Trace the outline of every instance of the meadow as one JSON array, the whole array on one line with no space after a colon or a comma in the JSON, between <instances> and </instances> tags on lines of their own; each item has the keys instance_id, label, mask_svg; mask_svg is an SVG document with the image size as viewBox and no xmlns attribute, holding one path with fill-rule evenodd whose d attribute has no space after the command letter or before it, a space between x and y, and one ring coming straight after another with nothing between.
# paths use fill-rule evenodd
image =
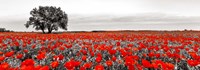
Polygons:
<instances>
[{"instance_id":1,"label":"meadow","mask_svg":"<svg viewBox=\"0 0 200 70\"><path fill-rule=\"evenodd\" d=\"M0 70L200 70L200 32L196 31L108 31L104 32L71 32L52 34L47 34L24 32L0 32Z\"/></svg>"}]
</instances>

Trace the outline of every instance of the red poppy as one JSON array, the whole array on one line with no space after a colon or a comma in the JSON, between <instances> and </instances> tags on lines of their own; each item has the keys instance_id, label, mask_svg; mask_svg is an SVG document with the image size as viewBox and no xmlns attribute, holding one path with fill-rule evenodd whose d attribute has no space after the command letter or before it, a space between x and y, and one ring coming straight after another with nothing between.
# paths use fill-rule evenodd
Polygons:
<instances>
[{"instance_id":1,"label":"red poppy","mask_svg":"<svg viewBox=\"0 0 200 70\"><path fill-rule=\"evenodd\" d=\"M116 42L116 45L119 46L122 44L120 42Z\"/></svg>"},{"instance_id":2,"label":"red poppy","mask_svg":"<svg viewBox=\"0 0 200 70\"><path fill-rule=\"evenodd\" d=\"M133 56L128 56L126 57L125 58L125 65L127 66L131 66L135 64L135 62L132 57Z\"/></svg>"},{"instance_id":3,"label":"red poppy","mask_svg":"<svg viewBox=\"0 0 200 70\"><path fill-rule=\"evenodd\" d=\"M94 67L96 68L93 70L104 70L104 67L102 65L98 65Z\"/></svg>"},{"instance_id":4,"label":"red poppy","mask_svg":"<svg viewBox=\"0 0 200 70\"><path fill-rule=\"evenodd\" d=\"M76 67L80 66L81 62L79 61L74 61L74 66Z\"/></svg>"},{"instance_id":5,"label":"red poppy","mask_svg":"<svg viewBox=\"0 0 200 70\"><path fill-rule=\"evenodd\" d=\"M25 53L28 53L28 50L26 49L22 51Z\"/></svg>"},{"instance_id":6,"label":"red poppy","mask_svg":"<svg viewBox=\"0 0 200 70\"><path fill-rule=\"evenodd\" d=\"M128 68L128 70L135 70L134 66L132 64L131 66L127 66Z\"/></svg>"},{"instance_id":7,"label":"red poppy","mask_svg":"<svg viewBox=\"0 0 200 70\"><path fill-rule=\"evenodd\" d=\"M19 43L18 42L13 43L16 44L14 45L18 47L19 45Z\"/></svg>"},{"instance_id":8,"label":"red poppy","mask_svg":"<svg viewBox=\"0 0 200 70\"><path fill-rule=\"evenodd\" d=\"M10 51L10 52L5 53L6 58L7 57L11 57L14 53L14 51Z\"/></svg>"},{"instance_id":9,"label":"red poppy","mask_svg":"<svg viewBox=\"0 0 200 70\"><path fill-rule=\"evenodd\" d=\"M110 55L114 55L116 52L116 50L109 50Z\"/></svg>"},{"instance_id":10,"label":"red poppy","mask_svg":"<svg viewBox=\"0 0 200 70\"><path fill-rule=\"evenodd\" d=\"M59 60L63 60L64 58L64 57L62 54L58 55L59 59Z\"/></svg>"},{"instance_id":11,"label":"red poppy","mask_svg":"<svg viewBox=\"0 0 200 70\"><path fill-rule=\"evenodd\" d=\"M54 68L58 67L59 63L58 61L55 61L50 64L52 68Z\"/></svg>"},{"instance_id":12,"label":"red poppy","mask_svg":"<svg viewBox=\"0 0 200 70\"><path fill-rule=\"evenodd\" d=\"M58 60L60 58L57 56L53 56L53 60Z\"/></svg>"},{"instance_id":13,"label":"red poppy","mask_svg":"<svg viewBox=\"0 0 200 70\"><path fill-rule=\"evenodd\" d=\"M85 50L79 50L84 54L82 55L87 55L87 51Z\"/></svg>"},{"instance_id":14,"label":"red poppy","mask_svg":"<svg viewBox=\"0 0 200 70\"><path fill-rule=\"evenodd\" d=\"M17 59L21 59L23 56L23 54L17 54L16 57Z\"/></svg>"},{"instance_id":15,"label":"red poppy","mask_svg":"<svg viewBox=\"0 0 200 70\"><path fill-rule=\"evenodd\" d=\"M44 66L39 69L40 70L50 70L48 66Z\"/></svg>"},{"instance_id":16,"label":"red poppy","mask_svg":"<svg viewBox=\"0 0 200 70\"><path fill-rule=\"evenodd\" d=\"M97 53L96 56L98 57L102 57L102 54L101 53Z\"/></svg>"},{"instance_id":17,"label":"red poppy","mask_svg":"<svg viewBox=\"0 0 200 70\"><path fill-rule=\"evenodd\" d=\"M100 63L102 59L101 57L96 57L96 62Z\"/></svg>"},{"instance_id":18,"label":"red poppy","mask_svg":"<svg viewBox=\"0 0 200 70\"><path fill-rule=\"evenodd\" d=\"M64 66L66 67L64 68L70 69L74 69L74 65L73 62L69 61L70 62L66 62Z\"/></svg>"},{"instance_id":19,"label":"red poppy","mask_svg":"<svg viewBox=\"0 0 200 70\"><path fill-rule=\"evenodd\" d=\"M37 45L34 45L30 48L34 49L36 46Z\"/></svg>"},{"instance_id":20,"label":"red poppy","mask_svg":"<svg viewBox=\"0 0 200 70\"><path fill-rule=\"evenodd\" d=\"M24 65L20 67L20 70L34 70L35 69L34 66L28 66ZM39 70L39 69L38 68L38 70Z\"/></svg>"},{"instance_id":21,"label":"red poppy","mask_svg":"<svg viewBox=\"0 0 200 70\"><path fill-rule=\"evenodd\" d=\"M112 66L112 62L113 61L110 60L106 61L107 66Z\"/></svg>"},{"instance_id":22,"label":"red poppy","mask_svg":"<svg viewBox=\"0 0 200 70\"><path fill-rule=\"evenodd\" d=\"M133 47L133 44L129 44L126 46L130 47Z\"/></svg>"},{"instance_id":23,"label":"red poppy","mask_svg":"<svg viewBox=\"0 0 200 70\"><path fill-rule=\"evenodd\" d=\"M86 68L84 67L80 67L80 70L86 70Z\"/></svg>"},{"instance_id":24,"label":"red poppy","mask_svg":"<svg viewBox=\"0 0 200 70\"><path fill-rule=\"evenodd\" d=\"M38 70L43 67L40 65L36 65L38 66L35 66L34 70Z\"/></svg>"},{"instance_id":25,"label":"red poppy","mask_svg":"<svg viewBox=\"0 0 200 70\"><path fill-rule=\"evenodd\" d=\"M170 63L166 63L168 67L168 69L174 70L174 64Z\"/></svg>"},{"instance_id":26,"label":"red poppy","mask_svg":"<svg viewBox=\"0 0 200 70\"><path fill-rule=\"evenodd\" d=\"M38 60L43 60L45 57L45 53L40 53L42 54L38 54L37 57Z\"/></svg>"},{"instance_id":27,"label":"red poppy","mask_svg":"<svg viewBox=\"0 0 200 70\"><path fill-rule=\"evenodd\" d=\"M159 68L158 65L159 64L153 63L152 62L152 67L156 69Z\"/></svg>"},{"instance_id":28,"label":"red poppy","mask_svg":"<svg viewBox=\"0 0 200 70\"><path fill-rule=\"evenodd\" d=\"M198 65L198 61L194 60L187 60L187 63L191 66L197 66Z\"/></svg>"},{"instance_id":29,"label":"red poppy","mask_svg":"<svg viewBox=\"0 0 200 70\"><path fill-rule=\"evenodd\" d=\"M114 56L112 56L112 60L115 61L116 61L117 58Z\"/></svg>"},{"instance_id":30,"label":"red poppy","mask_svg":"<svg viewBox=\"0 0 200 70\"><path fill-rule=\"evenodd\" d=\"M151 58L155 55L153 52L151 52L147 55Z\"/></svg>"},{"instance_id":31,"label":"red poppy","mask_svg":"<svg viewBox=\"0 0 200 70\"><path fill-rule=\"evenodd\" d=\"M64 51L66 49L63 47L59 47L60 52L61 51Z\"/></svg>"},{"instance_id":32,"label":"red poppy","mask_svg":"<svg viewBox=\"0 0 200 70\"><path fill-rule=\"evenodd\" d=\"M5 57L4 56L0 56L0 62L3 61L4 61Z\"/></svg>"},{"instance_id":33,"label":"red poppy","mask_svg":"<svg viewBox=\"0 0 200 70\"><path fill-rule=\"evenodd\" d=\"M90 52L90 54L92 57L96 54L94 52Z\"/></svg>"},{"instance_id":34,"label":"red poppy","mask_svg":"<svg viewBox=\"0 0 200 70\"><path fill-rule=\"evenodd\" d=\"M72 47L71 43L70 45L65 45L66 48L71 48Z\"/></svg>"},{"instance_id":35,"label":"red poppy","mask_svg":"<svg viewBox=\"0 0 200 70\"><path fill-rule=\"evenodd\" d=\"M34 66L35 63L33 59L28 59L24 60L21 64L21 65L25 65L30 66L28 65L33 66Z\"/></svg>"},{"instance_id":36,"label":"red poppy","mask_svg":"<svg viewBox=\"0 0 200 70\"><path fill-rule=\"evenodd\" d=\"M4 54L2 53L4 52L0 51L0 55Z\"/></svg>"},{"instance_id":37,"label":"red poppy","mask_svg":"<svg viewBox=\"0 0 200 70\"><path fill-rule=\"evenodd\" d=\"M127 52L123 50L120 52L122 57L125 57L127 54Z\"/></svg>"},{"instance_id":38,"label":"red poppy","mask_svg":"<svg viewBox=\"0 0 200 70\"><path fill-rule=\"evenodd\" d=\"M142 65L146 68L150 68L151 67L151 63L149 61L142 59Z\"/></svg>"},{"instance_id":39,"label":"red poppy","mask_svg":"<svg viewBox=\"0 0 200 70\"><path fill-rule=\"evenodd\" d=\"M9 68L9 70L19 70L19 68L15 67L17 68ZM0 70L1 70L1 69L0 68Z\"/></svg>"},{"instance_id":40,"label":"red poppy","mask_svg":"<svg viewBox=\"0 0 200 70\"><path fill-rule=\"evenodd\" d=\"M83 55L82 58L83 61L86 61L87 58L88 57Z\"/></svg>"},{"instance_id":41,"label":"red poppy","mask_svg":"<svg viewBox=\"0 0 200 70\"><path fill-rule=\"evenodd\" d=\"M93 63L86 63L82 66L86 68L91 68L92 64Z\"/></svg>"},{"instance_id":42,"label":"red poppy","mask_svg":"<svg viewBox=\"0 0 200 70\"><path fill-rule=\"evenodd\" d=\"M0 65L0 69L4 70L8 70L10 66L8 63L1 63Z\"/></svg>"}]
</instances>

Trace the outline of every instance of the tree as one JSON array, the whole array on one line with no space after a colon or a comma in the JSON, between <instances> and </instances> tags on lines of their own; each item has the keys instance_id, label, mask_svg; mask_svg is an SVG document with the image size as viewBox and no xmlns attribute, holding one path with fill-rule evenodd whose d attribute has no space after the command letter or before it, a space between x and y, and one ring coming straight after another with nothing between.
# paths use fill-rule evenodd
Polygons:
<instances>
[{"instance_id":1,"label":"tree","mask_svg":"<svg viewBox=\"0 0 200 70\"><path fill-rule=\"evenodd\" d=\"M48 31L48 33L50 33L54 30L56 30L57 32L58 28L60 28L66 30L67 30L67 26L68 20L67 14L63 11L62 11L60 7L56 8L58 7L48 6L39 6L38 10L37 8L34 8L30 13L31 16L25 25L27 29L30 25L33 25L33 29L34 28L37 30L42 30L43 33L45 33L46 28Z\"/></svg>"}]
</instances>

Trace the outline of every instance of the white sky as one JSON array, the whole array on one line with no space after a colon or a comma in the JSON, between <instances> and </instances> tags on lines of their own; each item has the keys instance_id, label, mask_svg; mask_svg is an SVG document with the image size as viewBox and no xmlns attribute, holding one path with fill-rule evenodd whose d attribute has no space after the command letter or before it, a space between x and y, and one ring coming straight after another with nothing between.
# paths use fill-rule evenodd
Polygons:
<instances>
[{"instance_id":1,"label":"white sky","mask_svg":"<svg viewBox=\"0 0 200 70\"><path fill-rule=\"evenodd\" d=\"M200 0L0 0L0 27L3 27L7 29L19 31L30 31L35 30L31 28L27 29L24 26L24 25L28 19L30 11L35 7L42 6L54 6L61 7L61 9L65 11L69 16L69 24L68 29L71 31L78 30L76 31L83 30L112 30L117 29L115 30L126 29L132 29L136 30L140 29L144 30L148 29L155 30L175 30L192 29L196 29L194 30L200 29Z\"/></svg>"}]
</instances>

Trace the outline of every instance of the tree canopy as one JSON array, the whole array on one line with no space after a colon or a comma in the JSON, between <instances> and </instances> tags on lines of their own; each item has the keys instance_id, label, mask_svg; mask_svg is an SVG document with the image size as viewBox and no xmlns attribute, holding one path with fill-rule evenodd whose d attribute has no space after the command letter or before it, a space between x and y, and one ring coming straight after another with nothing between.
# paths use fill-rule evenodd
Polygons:
<instances>
[{"instance_id":1,"label":"tree canopy","mask_svg":"<svg viewBox=\"0 0 200 70\"><path fill-rule=\"evenodd\" d=\"M63 11L62 11L60 7L56 8L58 7L50 6L39 6L39 8L34 8L30 13L31 16L25 25L27 29L30 25L33 25L33 29L34 28L37 30L42 30L43 33L45 33L45 30L48 30L48 33L50 33L54 30L56 30L57 32L58 28L60 28L66 30L67 30L68 18L67 14Z\"/></svg>"}]
</instances>

